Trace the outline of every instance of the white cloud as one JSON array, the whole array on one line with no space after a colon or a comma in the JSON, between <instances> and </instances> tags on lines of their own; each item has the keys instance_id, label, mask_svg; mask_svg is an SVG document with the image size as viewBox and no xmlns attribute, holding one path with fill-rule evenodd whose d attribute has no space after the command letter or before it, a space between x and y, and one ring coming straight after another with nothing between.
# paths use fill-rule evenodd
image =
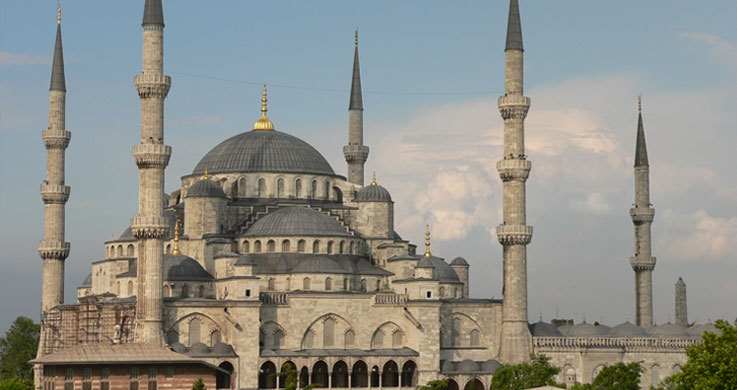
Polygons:
<instances>
[{"instance_id":1,"label":"white cloud","mask_svg":"<svg viewBox=\"0 0 737 390\"><path fill-rule=\"evenodd\" d=\"M603 194L598 192L594 192L589 194L583 199L573 201L572 207L580 211L597 215L601 215L608 214L611 209L609 202Z\"/></svg>"},{"instance_id":2,"label":"white cloud","mask_svg":"<svg viewBox=\"0 0 737 390\"><path fill-rule=\"evenodd\" d=\"M711 48L712 56L719 62L726 65L731 66L733 70L737 70L737 45L719 36L701 32L690 32L682 34L682 37L692 41L704 44Z\"/></svg>"},{"instance_id":3,"label":"white cloud","mask_svg":"<svg viewBox=\"0 0 737 390\"><path fill-rule=\"evenodd\" d=\"M710 262L723 260L732 254L737 253L737 217L721 217L712 215L702 209L691 213L679 213L669 209L664 215L662 223L664 249L668 257L683 261L696 262L708 261Z\"/></svg>"},{"instance_id":4,"label":"white cloud","mask_svg":"<svg viewBox=\"0 0 737 390\"><path fill-rule=\"evenodd\" d=\"M19 53L13 53L4 51L0 51L0 65L40 65L49 63L47 59L43 57L29 54Z\"/></svg>"}]
</instances>

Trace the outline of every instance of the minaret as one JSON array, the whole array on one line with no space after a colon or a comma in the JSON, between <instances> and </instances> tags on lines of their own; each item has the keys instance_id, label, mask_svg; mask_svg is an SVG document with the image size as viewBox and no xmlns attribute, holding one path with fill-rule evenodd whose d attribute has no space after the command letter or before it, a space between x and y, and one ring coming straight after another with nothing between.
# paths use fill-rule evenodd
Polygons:
<instances>
[{"instance_id":1,"label":"minaret","mask_svg":"<svg viewBox=\"0 0 737 390\"><path fill-rule=\"evenodd\" d=\"M686 284L680 276L675 286L675 314L676 324L686 327L688 326L687 299Z\"/></svg>"},{"instance_id":2,"label":"minaret","mask_svg":"<svg viewBox=\"0 0 737 390\"><path fill-rule=\"evenodd\" d=\"M635 272L636 318L637 326L648 327L653 326L652 272L655 268L656 258L652 256L651 241L651 225L654 219L655 211L650 202L649 179L649 166L643 121L641 99L638 99L638 122L634 169L635 199L634 207L629 210L635 229L635 254L630 259L631 266Z\"/></svg>"},{"instance_id":3,"label":"minaret","mask_svg":"<svg viewBox=\"0 0 737 390\"><path fill-rule=\"evenodd\" d=\"M171 147L164 144L164 102L170 88L171 78L164 74L163 63L164 18L161 0L146 0L143 18L143 70L135 78L135 85L141 101L141 142L133 147L133 155L139 171L138 204L138 212L132 223L133 234L139 241L137 276L138 285L136 315L137 319L136 340L139 342L162 345L162 307L163 239L167 237L168 227L163 215L164 195L164 172L171 154Z\"/></svg>"},{"instance_id":4,"label":"minaret","mask_svg":"<svg viewBox=\"0 0 737 390\"><path fill-rule=\"evenodd\" d=\"M47 178L42 182L40 190L44 206L44 229L43 238L38 249L40 256L43 260L42 267L42 309L44 313L51 308L64 302L64 281L65 259L69 256L70 245L65 239L65 206L70 194L70 187L65 184L65 151L69 144L72 134L65 128L65 101L66 93L61 25L62 10L58 5L57 10L57 21L56 38L49 92L49 103L48 128L41 133L47 152Z\"/></svg>"},{"instance_id":5,"label":"minaret","mask_svg":"<svg viewBox=\"0 0 737 390\"><path fill-rule=\"evenodd\" d=\"M355 46L351 89L349 103L349 135L348 144L343 147L344 156L348 165L348 181L355 184L362 186L364 185L364 166L369 154L369 148L363 144L363 108L359 60L358 37L358 31L356 31L354 40Z\"/></svg>"},{"instance_id":6,"label":"minaret","mask_svg":"<svg viewBox=\"0 0 737 390\"><path fill-rule=\"evenodd\" d=\"M531 168L531 163L525 154L524 135L524 122L530 106L530 99L524 96L523 83L524 66L523 61L524 53L518 0L510 0L505 56L505 93L498 101L499 110L504 121L504 158L497 163L497 169L503 182L503 223L497 227L497 237L503 248L503 299L501 349L501 360L505 363L515 363L529 360L531 351L531 337L528 329L527 308L527 256L526 247L532 240L532 227L526 224L526 184Z\"/></svg>"}]
</instances>

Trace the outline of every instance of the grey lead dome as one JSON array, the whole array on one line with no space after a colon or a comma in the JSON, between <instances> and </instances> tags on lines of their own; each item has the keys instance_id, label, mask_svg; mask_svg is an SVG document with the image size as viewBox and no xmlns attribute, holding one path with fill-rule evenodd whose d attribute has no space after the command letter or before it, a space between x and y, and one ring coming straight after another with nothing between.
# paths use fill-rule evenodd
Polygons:
<instances>
[{"instance_id":1,"label":"grey lead dome","mask_svg":"<svg viewBox=\"0 0 737 390\"><path fill-rule=\"evenodd\" d=\"M211 180L207 179L203 179L194 183L187 191L186 197L218 197L225 198L226 195L221 186L217 183Z\"/></svg>"},{"instance_id":2,"label":"grey lead dome","mask_svg":"<svg viewBox=\"0 0 737 390\"><path fill-rule=\"evenodd\" d=\"M264 216L258 220L245 232L244 236L339 236L350 237L351 235L346 227L343 226L336 218L310 208L298 206L291 207L283 207Z\"/></svg>"},{"instance_id":3,"label":"grey lead dome","mask_svg":"<svg viewBox=\"0 0 737 390\"><path fill-rule=\"evenodd\" d=\"M313 174L334 176L335 172L324 157L312 146L298 138L280 131L249 131L230 138L217 145L204 156L193 170L193 175L203 175L207 169L208 174L227 173L243 173L264 172Z\"/></svg>"},{"instance_id":4,"label":"grey lead dome","mask_svg":"<svg viewBox=\"0 0 737 390\"><path fill-rule=\"evenodd\" d=\"M364 187L357 191L354 200L358 202L392 202L391 196L388 190L384 187L380 185L372 183Z\"/></svg>"}]
</instances>

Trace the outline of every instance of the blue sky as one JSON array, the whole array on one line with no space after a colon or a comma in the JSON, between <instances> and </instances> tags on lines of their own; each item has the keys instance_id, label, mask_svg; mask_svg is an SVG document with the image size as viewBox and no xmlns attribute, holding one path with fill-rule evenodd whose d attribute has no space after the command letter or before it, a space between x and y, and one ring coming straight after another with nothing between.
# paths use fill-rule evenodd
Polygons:
<instances>
[{"instance_id":1,"label":"blue sky","mask_svg":"<svg viewBox=\"0 0 737 390\"><path fill-rule=\"evenodd\" d=\"M533 101L527 131L533 170L529 185L529 221L537 230L530 252L530 318L560 316L617 323L632 318L632 273L626 260L632 250L632 226L626 211L630 207L635 95L644 94L655 206L656 316L661 323L673 318L672 285L681 274L689 285L689 307L694 320L737 317L733 302L737 269L737 178L733 170L737 88L737 4L733 1L650 1L522 0L527 92ZM278 128L313 143L340 173L346 171L340 148L346 137L345 125L354 28L360 30L367 141L372 149L368 164L397 200L398 230L407 238L420 243L423 223L433 223L435 253L445 257L466 256L472 265L473 296L500 296L500 248L490 231L498 223L499 185L492 163L498 158L500 120L494 103L501 90L507 1L217 1L171 0L166 2L166 70L174 80L167 104L166 139L175 149L166 177L170 191L211 147L237 132L246 131L257 115L260 83L270 83L270 111ZM130 151L138 136L138 100L131 80L140 67L140 20L143 1L65 0L64 5L64 37L67 77L67 128L74 133L67 155L67 172L73 195L68 205L68 237L73 249L67 264L67 301L88 271L89 262L102 257L102 242L123 231L135 209L137 177ZM39 133L46 125L48 79L54 30L55 1L5 0L0 5L0 184L0 259L7 269L0 277L0 329L21 314L37 317L40 287L40 260L34 250L41 235L42 207L37 187L44 175L45 154Z\"/></svg>"}]
</instances>

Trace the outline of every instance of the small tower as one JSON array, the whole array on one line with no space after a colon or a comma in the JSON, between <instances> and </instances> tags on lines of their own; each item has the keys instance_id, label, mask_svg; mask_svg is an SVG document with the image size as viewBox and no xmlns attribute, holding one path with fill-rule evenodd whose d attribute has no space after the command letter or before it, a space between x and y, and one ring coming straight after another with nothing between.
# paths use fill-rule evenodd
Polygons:
<instances>
[{"instance_id":1,"label":"small tower","mask_svg":"<svg viewBox=\"0 0 737 390\"><path fill-rule=\"evenodd\" d=\"M355 39L354 58L351 89L349 103L349 123L348 127L349 133L348 144L343 147L344 156L348 165L348 181L360 186L364 186L364 166L369 154L369 148L364 145L363 136L363 106L360 74L358 40L358 31L355 31Z\"/></svg>"},{"instance_id":2,"label":"small tower","mask_svg":"<svg viewBox=\"0 0 737 390\"><path fill-rule=\"evenodd\" d=\"M656 258L652 256L651 237L651 225L654 219L655 211L650 202L649 167L643 120L641 99L638 97L638 117L637 134L634 169L635 200L634 207L629 210L635 229L635 253L630 259L630 263L635 273L636 319L637 326L648 327L653 326L653 308L652 275L656 262Z\"/></svg>"},{"instance_id":3,"label":"small tower","mask_svg":"<svg viewBox=\"0 0 737 390\"><path fill-rule=\"evenodd\" d=\"M57 12L56 38L53 56L52 72L50 81L49 98L48 128L42 131L42 136L47 152L47 178L42 182L40 190L44 206L44 229L43 238L38 249L39 254L43 261L42 266L42 313L64 302L64 282L65 260L68 256L70 251L70 243L65 241L65 205L70 195L70 186L65 185L65 151L70 142L71 134L65 127L65 106L66 90L61 26L62 10L58 5Z\"/></svg>"},{"instance_id":4,"label":"small tower","mask_svg":"<svg viewBox=\"0 0 737 390\"><path fill-rule=\"evenodd\" d=\"M687 294L686 285L683 279L680 276L675 286L675 314L676 324L681 326L688 327L687 301Z\"/></svg>"},{"instance_id":5,"label":"small tower","mask_svg":"<svg viewBox=\"0 0 737 390\"><path fill-rule=\"evenodd\" d=\"M526 184L531 168L531 163L526 157L524 139L524 122L530 106L530 99L524 95L524 54L519 6L518 0L510 0L505 56L505 94L498 99L499 110L504 121L504 158L497 163L497 169L503 184L503 222L497 229L498 240L503 247L503 300L500 357L503 363L517 363L529 360L531 351L531 338L528 328L527 285L527 246L532 240L532 227L526 224Z\"/></svg>"},{"instance_id":6,"label":"small tower","mask_svg":"<svg viewBox=\"0 0 737 390\"><path fill-rule=\"evenodd\" d=\"M142 25L143 31L143 69L135 78L135 84L141 103L141 130L140 143L133 147L133 156L139 171L138 202L138 211L132 222L132 232L139 241L137 272L136 327L136 341L156 345L162 345L163 265L163 241L168 235L168 224L163 214L165 169L168 164L171 153L171 147L164 144L164 103L170 89L171 79L164 74L164 23L162 0L145 0Z\"/></svg>"},{"instance_id":7,"label":"small tower","mask_svg":"<svg viewBox=\"0 0 737 390\"><path fill-rule=\"evenodd\" d=\"M372 182L359 190L355 193L354 200L358 208L358 213L356 213L355 228L362 235L367 238L382 239L393 239L395 235L394 232L394 204L389 191L378 183L374 174Z\"/></svg>"}]
</instances>

